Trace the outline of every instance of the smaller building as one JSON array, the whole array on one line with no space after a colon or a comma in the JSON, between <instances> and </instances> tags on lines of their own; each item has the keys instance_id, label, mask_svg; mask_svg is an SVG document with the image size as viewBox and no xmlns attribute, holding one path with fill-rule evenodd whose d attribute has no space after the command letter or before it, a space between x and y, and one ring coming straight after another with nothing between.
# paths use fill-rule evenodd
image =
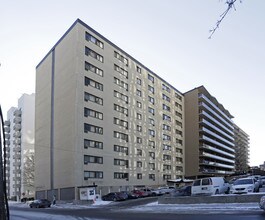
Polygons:
<instances>
[{"instance_id":1,"label":"smaller building","mask_svg":"<svg viewBox=\"0 0 265 220\"><path fill-rule=\"evenodd\" d=\"M246 133L240 128L235 124L234 123L235 145L235 167L236 173L243 173L241 174L247 173L249 165L249 135Z\"/></svg>"},{"instance_id":2,"label":"smaller building","mask_svg":"<svg viewBox=\"0 0 265 220\"><path fill-rule=\"evenodd\" d=\"M5 124L6 152L5 152L7 164L6 167L6 178L7 194L9 199L18 200L24 197L34 197L34 128L35 98L35 94L28 95L24 93L18 101L18 107L12 107L8 110L7 115L7 119L4 124Z\"/></svg>"}]
</instances>

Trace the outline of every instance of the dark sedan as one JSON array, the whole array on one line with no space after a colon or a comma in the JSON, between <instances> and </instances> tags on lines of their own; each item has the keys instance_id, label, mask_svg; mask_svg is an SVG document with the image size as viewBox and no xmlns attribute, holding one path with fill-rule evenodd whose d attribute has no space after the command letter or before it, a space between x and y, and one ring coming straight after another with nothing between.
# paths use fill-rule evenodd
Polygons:
<instances>
[{"instance_id":1,"label":"dark sedan","mask_svg":"<svg viewBox=\"0 0 265 220\"><path fill-rule=\"evenodd\" d=\"M38 200L33 200L35 201L31 202L29 206L31 207L29 208L44 208L49 207L51 206L51 202L49 200L45 199L36 199Z\"/></svg>"},{"instance_id":2,"label":"dark sedan","mask_svg":"<svg viewBox=\"0 0 265 220\"><path fill-rule=\"evenodd\" d=\"M127 195L125 193L119 192L110 192L112 193L108 193L107 195L102 196L102 200L105 201L122 201L127 199Z\"/></svg>"},{"instance_id":3,"label":"dark sedan","mask_svg":"<svg viewBox=\"0 0 265 220\"><path fill-rule=\"evenodd\" d=\"M170 194L172 195L170 196L191 196L191 186L184 186L179 188L178 188Z\"/></svg>"}]
</instances>

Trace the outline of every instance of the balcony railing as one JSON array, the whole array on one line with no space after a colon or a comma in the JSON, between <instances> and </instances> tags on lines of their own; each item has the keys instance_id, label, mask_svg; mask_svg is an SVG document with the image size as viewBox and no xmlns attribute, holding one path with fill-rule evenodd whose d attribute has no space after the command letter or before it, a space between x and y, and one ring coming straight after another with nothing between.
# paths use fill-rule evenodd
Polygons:
<instances>
[{"instance_id":1,"label":"balcony railing","mask_svg":"<svg viewBox=\"0 0 265 220\"><path fill-rule=\"evenodd\" d=\"M235 155L230 153L228 153L224 151L208 145L205 144L201 146L202 148L211 150L212 151L225 155L230 157L234 159L235 157Z\"/></svg>"},{"instance_id":2,"label":"balcony railing","mask_svg":"<svg viewBox=\"0 0 265 220\"><path fill-rule=\"evenodd\" d=\"M210 158L219 160L227 162L234 164L235 162L236 161L232 160L222 157L211 154L209 153L203 152L199 155L203 155L202 156Z\"/></svg>"},{"instance_id":3,"label":"balcony railing","mask_svg":"<svg viewBox=\"0 0 265 220\"><path fill-rule=\"evenodd\" d=\"M203 134L201 140L202 138L202 140L210 142L216 145L229 151L235 153L235 150L234 149L223 144L204 135Z\"/></svg>"}]
</instances>

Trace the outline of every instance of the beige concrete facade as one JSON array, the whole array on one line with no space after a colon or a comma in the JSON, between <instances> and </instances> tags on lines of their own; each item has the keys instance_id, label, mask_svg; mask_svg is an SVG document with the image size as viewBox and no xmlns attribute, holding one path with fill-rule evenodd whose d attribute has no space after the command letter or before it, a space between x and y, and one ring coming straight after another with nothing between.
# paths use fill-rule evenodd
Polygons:
<instances>
[{"instance_id":1,"label":"beige concrete facade","mask_svg":"<svg viewBox=\"0 0 265 220\"><path fill-rule=\"evenodd\" d=\"M202 86L184 93L185 103L185 169L187 177L214 176L225 176L233 173L235 169L235 150L233 124L232 120L233 116Z\"/></svg>"},{"instance_id":2,"label":"beige concrete facade","mask_svg":"<svg viewBox=\"0 0 265 220\"><path fill-rule=\"evenodd\" d=\"M41 62L36 69L36 85L35 140L36 174L35 185L38 197L51 197L53 193L61 200L79 199L78 188L96 184L98 193L104 194L110 191L128 190L136 187L166 185L168 179L184 178L185 169L184 146L184 97L179 91L125 52L78 19Z\"/></svg>"}]
</instances>

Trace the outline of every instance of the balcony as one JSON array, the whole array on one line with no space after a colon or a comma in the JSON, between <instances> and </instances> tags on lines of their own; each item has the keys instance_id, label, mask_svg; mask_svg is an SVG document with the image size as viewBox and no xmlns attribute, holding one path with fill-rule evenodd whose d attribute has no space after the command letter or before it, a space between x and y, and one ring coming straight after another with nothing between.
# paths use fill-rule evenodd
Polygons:
<instances>
[{"instance_id":1,"label":"balcony","mask_svg":"<svg viewBox=\"0 0 265 220\"><path fill-rule=\"evenodd\" d=\"M20 145L21 143L21 139L19 137L17 140L16 138L13 142L14 145Z\"/></svg>"},{"instance_id":2,"label":"balcony","mask_svg":"<svg viewBox=\"0 0 265 220\"><path fill-rule=\"evenodd\" d=\"M234 135L233 130L228 128L223 124L219 121L217 120L205 111L203 109L200 114L204 116L205 117L206 117L216 124L221 127L232 135Z\"/></svg>"},{"instance_id":3,"label":"balcony","mask_svg":"<svg viewBox=\"0 0 265 220\"><path fill-rule=\"evenodd\" d=\"M21 117L15 117L13 120L14 123L16 124L20 124L22 120Z\"/></svg>"},{"instance_id":4,"label":"balcony","mask_svg":"<svg viewBox=\"0 0 265 220\"><path fill-rule=\"evenodd\" d=\"M16 138L20 138L21 137L21 133L19 131L15 131L17 132L14 132L13 137Z\"/></svg>"},{"instance_id":5,"label":"balcony","mask_svg":"<svg viewBox=\"0 0 265 220\"><path fill-rule=\"evenodd\" d=\"M221 161L228 162L234 164L235 162L236 161L232 160L222 157L208 153L204 152L203 152L199 155L213 159L216 159Z\"/></svg>"},{"instance_id":6,"label":"balcony","mask_svg":"<svg viewBox=\"0 0 265 220\"><path fill-rule=\"evenodd\" d=\"M21 162L14 162L13 165L14 166L20 167L21 166Z\"/></svg>"},{"instance_id":7,"label":"balcony","mask_svg":"<svg viewBox=\"0 0 265 220\"><path fill-rule=\"evenodd\" d=\"M8 126L6 127L10 126L10 121L9 120L4 122L4 126Z\"/></svg>"},{"instance_id":8,"label":"balcony","mask_svg":"<svg viewBox=\"0 0 265 220\"><path fill-rule=\"evenodd\" d=\"M5 136L5 137L8 141L10 138L10 134L6 133Z\"/></svg>"},{"instance_id":9,"label":"balcony","mask_svg":"<svg viewBox=\"0 0 265 220\"><path fill-rule=\"evenodd\" d=\"M9 150L10 149L9 144L10 146L10 140L8 139L5 140L6 146L8 146ZM8 147L6 147L6 148L7 148Z\"/></svg>"},{"instance_id":10,"label":"balcony","mask_svg":"<svg viewBox=\"0 0 265 220\"><path fill-rule=\"evenodd\" d=\"M14 156L13 154L13 159L20 159L21 157L21 155L19 154L15 154Z\"/></svg>"},{"instance_id":11,"label":"balcony","mask_svg":"<svg viewBox=\"0 0 265 220\"><path fill-rule=\"evenodd\" d=\"M6 133L10 133L10 127L9 126L5 126L4 129Z\"/></svg>"},{"instance_id":12,"label":"balcony","mask_svg":"<svg viewBox=\"0 0 265 220\"><path fill-rule=\"evenodd\" d=\"M217 148L216 148L205 144L200 147L206 149L213 151L224 155L230 157L234 159L235 157L235 155L231 154Z\"/></svg>"},{"instance_id":13,"label":"balcony","mask_svg":"<svg viewBox=\"0 0 265 220\"><path fill-rule=\"evenodd\" d=\"M21 124L15 124L13 127L14 130L17 131L21 131Z\"/></svg>"},{"instance_id":14,"label":"balcony","mask_svg":"<svg viewBox=\"0 0 265 220\"><path fill-rule=\"evenodd\" d=\"M19 109L18 109L14 111L13 115L17 117L20 117L22 113L23 112Z\"/></svg>"},{"instance_id":15,"label":"balcony","mask_svg":"<svg viewBox=\"0 0 265 220\"><path fill-rule=\"evenodd\" d=\"M13 152L21 152L21 147L19 146L15 146L17 147L13 148Z\"/></svg>"},{"instance_id":16,"label":"balcony","mask_svg":"<svg viewBox=\"0 0 265 220\"><path fill-rule=\"evenodd\" d=\"M223 144L204 135L202 135L201 140L210 142L216 145L229 151L233 153L235 153L235 150L234 149Z\"/></svg>"},{"instance_id":17,"label":"balcony","mask_svg":"<svg viewBox=\"0 0 265 220\"><path fill-rule=\"evenodd\" d=\"M211 100L207 98L204 94L199 94L199 98L202 98L203 99L209 104L216 110L224 117L229 121L232 123L231 119L223 112L213 103L212 102Z\"/></svg>"},{"instance_id":18,"label":"balcony","mask_svg":"<svg viewBox=\"0 0 265 220\"><path fill-rule=\"evenodd\" d=\"M232 169L234 169L234 166L232 165L228 165L216 162L209 161L205 160L204 160L200 163L208 166L213 166L225 168Z\"/></svg>"},{"instance_id":19,"label":"balcony","mask_svg":"<svg viewBox=\"0 0 265 220\"><path fill-rule=\"evenodd\" d=\"M217 134L208 129L204 127L200 130L208 134L209 135L213 136L213 137L218 139L221 140L221 141L226 143L233 147L235 146L233 142L231 142Z\"/></svg>"}]
</instances>

